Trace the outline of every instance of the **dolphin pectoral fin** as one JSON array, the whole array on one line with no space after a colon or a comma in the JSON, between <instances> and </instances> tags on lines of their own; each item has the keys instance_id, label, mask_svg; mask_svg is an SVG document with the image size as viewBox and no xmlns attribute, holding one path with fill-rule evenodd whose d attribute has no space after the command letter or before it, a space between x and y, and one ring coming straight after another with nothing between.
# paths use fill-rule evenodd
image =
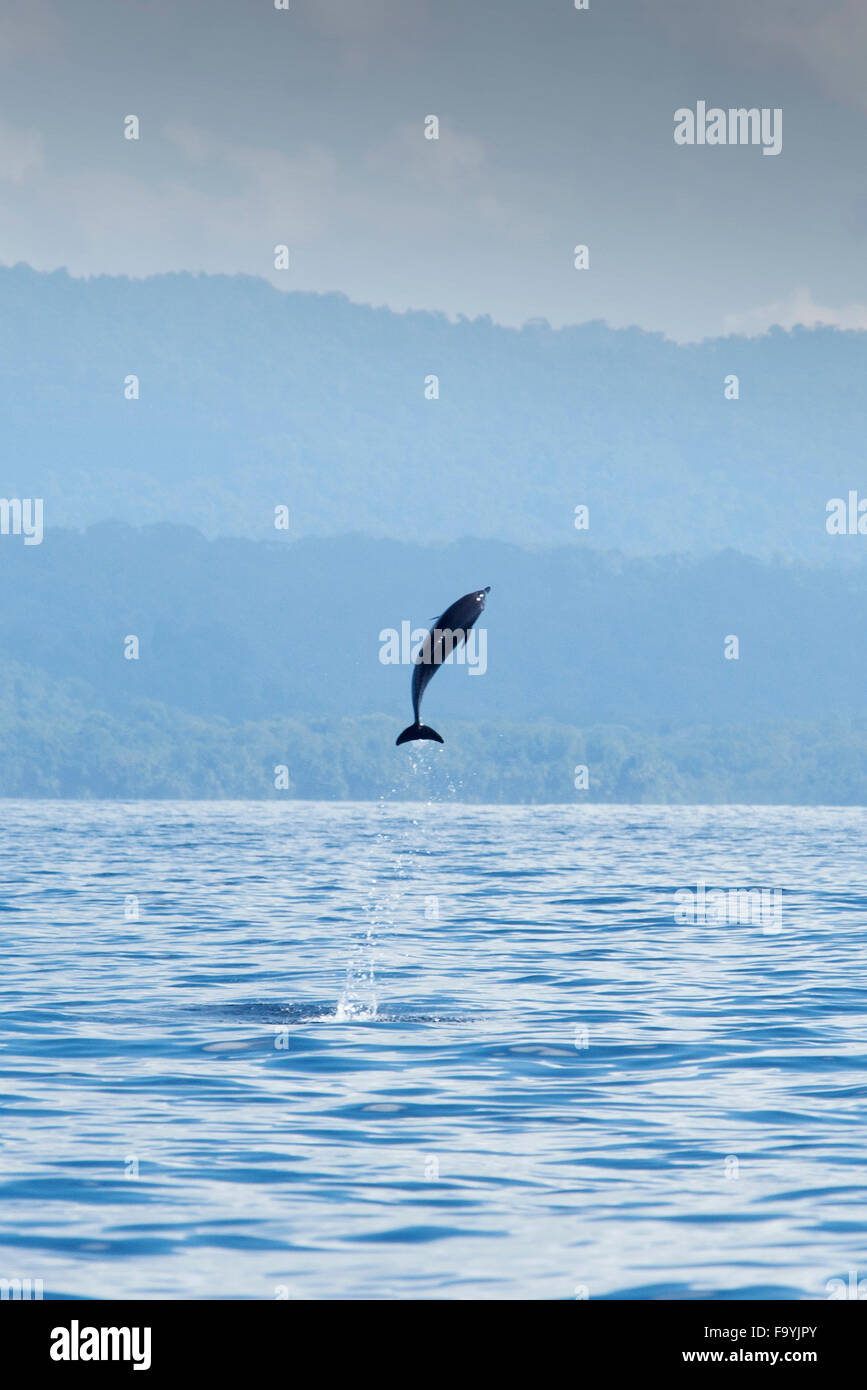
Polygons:
<instances>
[{"instance_id":1,"label":"dolphin pectoral fin","mask_svg":"<svg viewBox=\"0 0 867 1390\"><path fill-rule=\"evenodd\" d=\"M417 722L406 728L399 736L396 741L396 746L415 740L432 740L441 743L445 742L433 728Z\"/></svg>"}]
</instances>

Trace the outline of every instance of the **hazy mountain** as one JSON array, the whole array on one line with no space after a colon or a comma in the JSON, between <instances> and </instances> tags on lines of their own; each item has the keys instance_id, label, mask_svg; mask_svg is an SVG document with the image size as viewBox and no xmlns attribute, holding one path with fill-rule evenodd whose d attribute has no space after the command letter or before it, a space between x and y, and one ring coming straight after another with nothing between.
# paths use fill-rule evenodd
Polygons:
<instances>
[{"instance_id":1,"label":"hazy mountain","mask_svg":"<svg viewBox=\"0 0 867 1390\"><path fill-rule=\"evenodd\" d=\"M18 267L0 270L0 401L6 433L5 496L44 497L46 524L79 526L114 517L135 524L173 520L215 535L274 537L274 507L288 505L292 537L361 534L414 542L449 541L464 536L651 554L682 550L704 555L728 546L766 557L776 553L832 561L859 557L867 537L828 537L825 504L860 484L867 415L862 384L867 370L867 334L820 330L775 331L757 339L730 338L684 347L635 329L614 331L596 323L557 331L533 322L520 331L423 312L402 314L353 304L342 296L283 293L253 278L174 274L136 281L109 277L82 280ZM590 506L590 532L574 531L577 504ZM724 379L739 376L740 399L724 399ZM125 399L125 380L138 376L140 399ZM425 399L425 379L439 378L439 399Z\"/></svg>"},{"instance_id":2,"label":"hazy mountain","mask_svg":"<svg viewBox=\"0 0 867 1390\"><path fill-rule=\"evenodd\" d=\"M343 718L309 716L233 723L218 716L200 717L155 701L131 696L123 709L107 712L99 692L80 681L51 678L34 669L5 661L0 671L0 716L4 753L0 766L0 797L342 799L555 803L559 802L864 804L867 799L867 718L806 722L776 720L747 726L691 726L656 733L609 725L580 728L545 722L449 721L447 745L394 748L395 720L379 715Z\"/></svg>"},{"instance_id":3,"label":"hazy mountain","mask_svg":"<svg viewBox=\"0 0 867 1390\"><path fill-rule=\"evenodd\" d=\"M573 766L588 763L591 798L627 800L793 800L851 802L867 798L867 725L861 714L867 677L867 588L864 571L762 562L729 552L701 559L627 559L574 546L536 552L493 541L423 547L361 537L293 541L206 540L192 528L161 525L136 529L114 522L80 532L47 530L42 545L26 546L21 536L0 536L0 702L5 758L0 791L8 795L270 795L276 764L288 766L292 795L335 796L424 795L426 784L406 780L416 749L393 749L393 739L410 718L410 666L381 662L384 632L423 626L459 594L486 583L493 587L483 621L487 670L473 676L466 665L443 668L427 691L424 715L448 740L437 769L458 796L497 800L573 800ZM739 642L738 660L725 659L726 639ZM125 657L135 637L139 658Z\"/></svg>"},{"instance_id":4,"label":"hazy mountain","mask_svg":"<svg viewBox=\"0 0 867 1390\"><path fill-rule=\"evenodd\" d=\"M758 561L729 552L705 558L629 559L573 546L536 552L489 540L426 547L354 537L292 542L208 541L189 527L100 525L83 532L48 531L40 546L26 546L21 536L0 536L0 577L7 600L0 614L0 657L89 682L107 709L121 709L132 696L159 700L194 714L236 719L389 713L402 728L409 714L410 667L382 663L380 633L406 622L421 629L461 593L486 584L493 588L481 626L487 634L487 672L473 676L466 665L442 670L430 688L424 706L431 722L449 718L615 722L641 727L860 714L867 685L867 580L864 569L818 569ZM138 637L139 660L124 659L124 638ZM728 637L738 638L739 659L725 659Z\"/></svg>"}]
</instances>

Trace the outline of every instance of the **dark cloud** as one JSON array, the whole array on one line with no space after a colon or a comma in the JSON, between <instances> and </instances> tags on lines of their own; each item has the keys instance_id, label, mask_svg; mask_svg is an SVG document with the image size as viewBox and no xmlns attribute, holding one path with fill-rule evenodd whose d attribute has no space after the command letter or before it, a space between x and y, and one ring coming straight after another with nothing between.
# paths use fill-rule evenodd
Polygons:
<instances>
[{"instance_id":1,"label":"dark cloud","mask_svg":"<svg viewBox=\"0 0 867 1390\"><path fill-rule=\"evenodd\" d=\"M6 63L0 101L0 191L4 199L0 259L83 273L201 269L264 274L284 287L343 291L356 299L520 322L541 315L556 323L596 318L660 329L681 338L717 333L730 321L752 322L774 304L860 305L863 232L858 199L865 130L867 13L855 0L820 7L801 1L644 0L578 12L568 4L446 0L310 0L285 12L239 0L144 1L133 5L84 0L72 10L43 0L7 0L0 23ZM678 149L672 142L673 111L700 98L713 103L783 107L784 153L773 161L748 148ZM122 118L131 111L142 118L141 141L122 140ZM591 270L574 271L571 248L580 241L591 245ZM291 244L290 272L273 271L273 245ZM423 120L431 112L441 120L440 141L424 141Z\"/></svg>"}]
</instances>

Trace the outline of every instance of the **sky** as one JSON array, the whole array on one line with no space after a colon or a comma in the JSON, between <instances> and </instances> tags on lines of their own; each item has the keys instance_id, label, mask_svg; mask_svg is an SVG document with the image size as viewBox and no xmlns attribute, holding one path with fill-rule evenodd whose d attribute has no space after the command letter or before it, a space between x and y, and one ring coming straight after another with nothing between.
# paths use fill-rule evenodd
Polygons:
<instances>
[{"instance_id":1,"label":"sky","mask_svg":"<svg viewBox=\"0 0 867 1390\"><path fill-rule=\"evenodd\" d=\"M682 341L816 321L867 330L867 5L861 0L593 0L581 11L572 0L290 0L283 11L270 0L109 0L0 0L0 262L73 273L142 276L171 269L261 275L283 290L341 291L358 302L478 317L512 325L543 317L556 326L601 318L615 328L634 324ZM676 145L674 112L697 104L782 109L782 150L769 158L756 146ZM589 246L589 268L575 269L573 247ZM289 246L289 269L274 269L276 245ZM139 140L124 139L126 116L139 117ZM425 118L438 117L439 140L425 140Z\"/></svg>"}]
</instances>

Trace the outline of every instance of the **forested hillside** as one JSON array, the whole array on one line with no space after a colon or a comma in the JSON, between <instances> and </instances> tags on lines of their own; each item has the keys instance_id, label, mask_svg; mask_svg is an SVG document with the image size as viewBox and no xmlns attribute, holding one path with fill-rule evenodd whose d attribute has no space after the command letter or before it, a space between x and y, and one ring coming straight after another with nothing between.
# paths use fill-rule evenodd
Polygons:
<instances>
[{"instance_id":1,"label":"forested hillside","mask_svg":"<svg viewBox=\"0 0 867 1390\"><path fill-rule=\"evenodd\" d=\"M0 710L4 745L0 795L373 797L429 794L434 776L449 795L476 800L707 800L852 802L867 799L867 642L867 575L862 568L814 569L782 562L764 563L730 552L705 558L632 559L571 547L535 552L495 541L423 546L357 537L296 541L207 540L190 528L160 525L138 529L114 523L79 531L48 531L39 547L9 535L0 540ZM384 632L423 626L459 594L488 583L492 591L479 627L484 633L485 672L455 664L438 672L425 697L424 715L447 739L444 749L394 748L394 738L410 719L410 666L382 663ZM587 790L574 788L575 765L588 766ZM274 786L277 766L286 766L289 787ZM418 760L434 770L423 776L411 770Z\"/></svg>"},{"instance_id":2,"label":"forested hillside","mask_svg":"<svg viewBox=\"0 0 867 1390\"><path fill-rule=\"evenodd\" d=\"M163 521L191 524L208 535L265 538L274 534L274 508L287 506L293 537L360 533L422 543L470 536L553 546L575 539L575 506L589 506L591 528L577 537L586 546L638 554L709 553L728 546L757 555L836 561L859 556L866 538L827 536L825 502L864 484L863 442L867 434L867 334L800 330L681 346L639 330L612 330L595 323L554 331L541 321L517 330L424 312L402 314L352 303L340 295L283 293L253 278L174 274L136 281L109 277L81 280L20 267L0 269L0 406L4 423L4 496L44 497L46 524L79 526L115 517L133 524ZM732 373L739 378L739 400L725 400L723 383Z\"/></svg>"}]
</instances>

